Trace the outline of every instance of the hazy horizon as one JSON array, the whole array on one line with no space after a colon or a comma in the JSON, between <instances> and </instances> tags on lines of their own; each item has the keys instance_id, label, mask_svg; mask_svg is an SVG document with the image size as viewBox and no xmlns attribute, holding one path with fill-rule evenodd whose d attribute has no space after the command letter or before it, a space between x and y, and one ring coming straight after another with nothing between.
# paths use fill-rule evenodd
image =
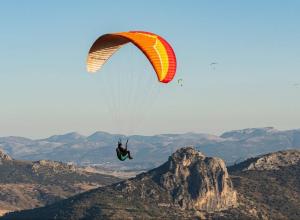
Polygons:
<instances>
[{"instance_id":1,"label":"hazy horizon","mask_svg":"<svg viewBox=\"0 0 300 220\"><path fill-rule=\"evenodd\" d=\"M197 131L175 132L167 132L148 134L136 133L130 134L118 133L110 132L102 130L97 130L90 133L83 133L76 131L68 131L61 133L56 133L50 134L46 136L33 136L13 135L0 136L0 138L5 137L22 137L31 139L36 140L49 138L49 137L57 135L64 135L72 133L77 133L86 137L90 136L96 133L97 132L101 132L108 133L114 135L119 135L132 136L136 135L145 136L152 136L166 134L184 134L191 133L200 134L204 134L211 135L220 136L226 132L236 131L248 129L258 129L269 128L273 128L276 130L280 131L299 130L300 128L293 128L285 129L281 129L271 126L268 126L264 127L256 127L236 129L228 130L221 131L220 133L198 132Z\"/></svg>"}]
</instances>

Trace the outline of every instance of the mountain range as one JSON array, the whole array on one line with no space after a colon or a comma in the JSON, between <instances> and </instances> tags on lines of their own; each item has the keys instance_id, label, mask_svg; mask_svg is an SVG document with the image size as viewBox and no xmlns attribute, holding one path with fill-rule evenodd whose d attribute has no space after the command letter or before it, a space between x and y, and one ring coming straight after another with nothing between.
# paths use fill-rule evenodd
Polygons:
<instances>
[{"instance_id":1,"label":"mountain range","mask_svg":"<svg viewBox=\"0 0 300 220\"><path fill-rule=\"evenodd\" d=\"M223 158L228 166L240 162L248 158L280 150L293 149L300 149L300 129L282 131L271 127L264 128L251 128L226 132L219 136L208 134L189 133L179 134L163 134L150 136L136 135L126 136L118 134L113 134L98 131L89 136L84 136L74 132L61 135L55 135L48 138L35 140L27 138L10 136L10 137L0 137L0 148L13 157L17 159L32 160L40 160L44 159L67 162L71 162L79 165L100 166L112 170L147 170L155 167L163 163L166 157L181 147L189 145L193 145L199 150L209 156L215 156ZM116 143L120 137L124 143L128 137L129 141L129 148L132 152L134 160L121 162L116 159L115 151Z\"/></svg>"}]
</instances>

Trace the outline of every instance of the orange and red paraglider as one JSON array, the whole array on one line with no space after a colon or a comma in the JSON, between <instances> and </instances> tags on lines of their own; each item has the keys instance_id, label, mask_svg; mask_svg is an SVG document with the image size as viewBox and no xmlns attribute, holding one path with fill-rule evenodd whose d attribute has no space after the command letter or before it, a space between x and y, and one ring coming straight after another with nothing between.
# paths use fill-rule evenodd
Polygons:
<instances>
[{"instance_id":1,"label":"orange and red paraglider","mask_svg":"<svg viewBox=\"0 0 300 220\"><path fill-rule=\"evenodd\" d=\"M149 32L137 31L131 31L127 32L123 32L107 34L100 36L93 44L89 51L87 61L87 68L88 72L95 72L100 69L109 58L119 49L124 45L128 43L132 43L142 51L148 59L152 65L157 75L158 80L163 83L168 83L174 78L176 71L176 57L174 52L172 48L168 42L158 35Z\"/></svg>"}]
</instances>

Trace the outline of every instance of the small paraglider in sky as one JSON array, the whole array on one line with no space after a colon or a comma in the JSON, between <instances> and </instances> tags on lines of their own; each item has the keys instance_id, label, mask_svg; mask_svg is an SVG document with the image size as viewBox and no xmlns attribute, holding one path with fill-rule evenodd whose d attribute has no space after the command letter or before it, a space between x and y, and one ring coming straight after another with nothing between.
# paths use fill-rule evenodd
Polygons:
<instances>
[{"instance_id":1,"label":"small paraglider in sky","mask_svg":"<svg viewBox=\"0 0 300 220\"><path fill-rule=\"evenodd\" d=\"M181 78L177 80L178 86L179 84L182 88L183 84L183 79Z\"/></svg>"},{"instance_id":2,"label":"small paraglider in sky","mask_svg":"<svg viewBox=\"0 0 300 220\"><path fill-rule=\"evenodd\" d=\"M215 70L215 66L219 63L215 62L211 62L210 65L211 66L213 70Z\"/></svg>"}]
</instances>

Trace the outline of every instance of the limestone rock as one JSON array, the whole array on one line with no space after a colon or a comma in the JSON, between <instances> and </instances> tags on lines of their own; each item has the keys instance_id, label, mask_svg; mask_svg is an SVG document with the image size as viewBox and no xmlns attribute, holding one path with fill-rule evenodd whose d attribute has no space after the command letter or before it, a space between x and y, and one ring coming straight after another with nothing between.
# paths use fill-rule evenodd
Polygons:
<instances>
[{"instance_id":1,"label":"limestone rock","mask_svg":"<svg viewBox=\"0 0 300 220\"><path fill-rule=\"evenodd\" d=\"M175 203L177 203L182 209L190 209L210 211L214 211L226 209L237 205L237 199L236 192L233 188L232 183L228 174L226 166L223 160L216 158L207 157L190 146L176 150L165 164L155 170L152 171L153 179L156 179L159 185L169 191Z\"/></svg>"},{"instance_id":2,"label":"limestone rock","mask_svg":"<svg viewBox=\"0 0 300 220\"><path fill-rule=\"evenodd\" d=\"M226 168L224 161L218 158L207 157L203 154L192 147L185 147L178 150L169 157L168 161L159 167L145 173L139 175L135 178L131 179L117 185L116 189L124 193L128 194L128 196L137 195L137 197L142 199L151 198L159 202L160 206L169 206L171 205L179 208L183 210L196 210L209 212L222 210L237 206L237 195L234 189ZM164 191L167 195L163 193Z\"/></svg>"},{"instance_id":3,"label":"limestone rock","mask_svg":"<svg viewBox=\"0 0 300 220\"><path fill-rule=\"evenodd\" d=\"M38 172L39 170L47 168L59 173L66 171L67 172L76 172L77 170L76 166L72 164L67 164L60 162L48 160L41 160L33 162L32 169L34 172ZM78 171L79 173L79 168Z\"/></svg>"},{"instance_id":4,"label":"limestone rock","mask_svg":"<svg viewBox=\"0 0 300 220\"><path fill-rule=\"evenodd\" d=\"M300 151L298 150L287 150L285 151L280 151L273 153L267 154L263 156L259 157L256 158L256 160L248 165L244 170L278 170L282 167L285 167L295 165L300 162Z\"/></svg>"},{"instance_id":5,"label":"limestone rock","mask_svg":"<svg viewBox=\"0 0 300 220\"><path fill-rule=\"evenodd\" d=\"M4 161L12 161L13 160L10 156L6 154L1 150L0 151L0 164Z\"/></svg>"}]
</instances>

